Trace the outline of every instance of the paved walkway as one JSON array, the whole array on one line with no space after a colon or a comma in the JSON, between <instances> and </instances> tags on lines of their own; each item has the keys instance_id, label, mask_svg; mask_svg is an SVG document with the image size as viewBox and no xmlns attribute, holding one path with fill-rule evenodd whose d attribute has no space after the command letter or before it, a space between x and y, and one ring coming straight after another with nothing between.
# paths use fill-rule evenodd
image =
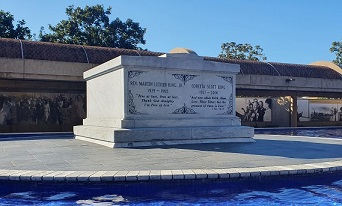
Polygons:
<instances>
[{"instance_id":1,"label":"paved walkway","mask_svg":"<svg viewBox=\"0 0 342 206\"><path fill-rule=\"evenodd\" d=\"M109 148L95 144L70 138L59 138L55 135L53 139L40 136L30 139L21 138L8 140L4 138L0 139L0 180L69 181L118 181L164 179L194 179L248 177L254 176L313 173L318 172L328 172L342 170L342 140L337 139L267 135L255 135L256 143L229 143L165 146L137 148Z\"/></svg>"}]
</instances>

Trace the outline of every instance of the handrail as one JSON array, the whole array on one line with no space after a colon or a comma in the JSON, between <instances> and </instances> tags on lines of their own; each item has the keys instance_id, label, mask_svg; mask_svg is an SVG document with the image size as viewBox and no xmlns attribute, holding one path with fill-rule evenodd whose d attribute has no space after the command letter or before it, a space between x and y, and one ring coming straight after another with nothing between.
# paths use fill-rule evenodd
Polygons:
<instances>
[{"instance_id":1,"label":"handrail","mask_svg":"<svg viewBox=\"0 0 342 206\"><path fill-rule=\"evenodd\" d=\"M24 55L23 46L21 39L19 39L20 44L21 48L21 53L22 59L24 59Z\"/></svg>"},{"instance_id":2,"label":"handrail","mask_svg":"<svg viewBox=\"0 0 342 206\"><path fill-rule=\"evenodd\" d=\"M266 63L272 67L278 74L278 76L281 76L279 72L271 63L267 62L264 63Z\"/></svg>"},{"instance_id":3,"label":"handrail","mask_svg":"<svg viewBox=\"0 0 342 206\"><path fill-rule=\"evenodd\" d=\"M88 57L87 53L83 45L82 46L82 47L84 51L87 61L88 65L90 63Z\"/></svg>"}]
</instances>

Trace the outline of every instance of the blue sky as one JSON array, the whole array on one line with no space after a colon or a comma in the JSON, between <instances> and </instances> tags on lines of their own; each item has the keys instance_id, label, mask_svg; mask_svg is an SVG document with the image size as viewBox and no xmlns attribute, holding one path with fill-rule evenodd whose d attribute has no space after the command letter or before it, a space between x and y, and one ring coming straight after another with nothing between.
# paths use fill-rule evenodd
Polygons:
<instances>
[{"instance_id":1,"label":"blue sky","mask_svg":"<svg viewBox=\"0 0 342 206\"><path fill-rule=\"evenodd\" d=\"M41 26L45 27L47 32L48 24L56 25L59 21L66 19L65 10L69 5L81 6L101 4L106 7L111 6L112 10L111 21L118 17L123 21L129 18L140 23L140 26L147 29L145 37L147 43L141 47L152 51L167 52L176 47L183 47L193 49L198 55L216 57L221 51L221 44L225 42L248 43L254 46L259 45L263 48L268 61L275 62L306 64L320 60L331 61L336 57L329 50L333 41L342 41L342 28L341 24L342 16L342 1L338 0L234 0L174 0L170 1L154 0L99 0L95 1L87 0L32 0L28 1L20 0L0 0L0 9L11 13L16 20L25 19L32 32L38 34Z\"/></svg>"}]
</instances>

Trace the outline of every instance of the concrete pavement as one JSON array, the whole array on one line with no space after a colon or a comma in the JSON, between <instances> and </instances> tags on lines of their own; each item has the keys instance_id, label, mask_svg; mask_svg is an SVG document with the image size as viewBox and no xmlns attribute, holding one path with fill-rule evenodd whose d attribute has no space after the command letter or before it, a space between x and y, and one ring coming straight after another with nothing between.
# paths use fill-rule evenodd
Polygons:
<instances>
[{"instance_id":1,"label":"concrete pavement","mask_svg":"<svg viewBox=\"0 0 342 206\"><path fill-rule=\"evenodd\" d=\"M256 143L231 143L161 146L155 147L133 148L111 148L71 138L66 135L58 137L56 134L52 139L47 136L37 136L33 138L14 138L10 139L4 138L0 139L0 180L59 181L129 181L161 179L195 179L248 177L257 176L300 174L307 173L332 172L342 170L342 140L336 139L289 136L265 135L255 135Z\"/></svg>"}]
</instances>

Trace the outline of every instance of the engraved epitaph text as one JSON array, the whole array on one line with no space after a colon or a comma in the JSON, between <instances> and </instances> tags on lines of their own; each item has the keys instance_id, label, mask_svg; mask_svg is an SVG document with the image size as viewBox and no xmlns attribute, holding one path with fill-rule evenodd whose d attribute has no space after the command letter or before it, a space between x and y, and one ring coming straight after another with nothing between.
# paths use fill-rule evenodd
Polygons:
<instances>
[{"instance_id":1,"label":"engraved epitaph text","mask_svg":"<svg viewBox=\"0 0 342 206\"><path fill-rule=\"evenodd\" d=\"M233 76L226 75L222 76L214 74L185 74L169 71L133 71L128 71L128 102L128 115L138 115L169 116L176 117L180 115L191 116L196 115L200 117L212 117L220 115L233 115Z\"/></svg>"}]
</instances>

